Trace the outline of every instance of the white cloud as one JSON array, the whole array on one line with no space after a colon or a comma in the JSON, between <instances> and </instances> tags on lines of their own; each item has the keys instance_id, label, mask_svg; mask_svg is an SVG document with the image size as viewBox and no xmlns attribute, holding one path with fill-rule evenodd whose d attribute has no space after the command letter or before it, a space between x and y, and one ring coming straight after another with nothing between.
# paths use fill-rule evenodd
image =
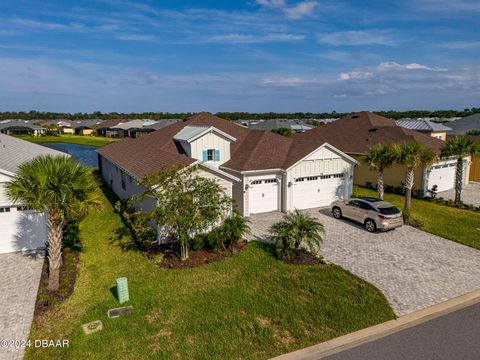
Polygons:
<instances>
[{"instance_id":1,"label":"white cloud","mask_svg":"<svg viewBox=\"0 0 480 360\"><path fill-rule=\"evenodd\" d=\"M125 34L123 35L119 35L115 37L115 38L119 40L132 41L155 41L156 39L156 37L152 35L131 34Z\"/></svg>"},{"instance_id":2,"label":"white cloud","mask_svg":"<svg viewBox=\"0 0 480 360\"><path fill-rule=\"evenodd\" d=\"M373 73L369 71L351 71L349 72L341 73L337 79L341 81L352 80L366 79L373 76Z\"/></svg>"},{"instance_id":3,"label":"white cloud","mask_svg":"<svg viewBox=\"0 0 480 360\"><path fill-rule=\"evenodd\" d=\"M285 1L283 0L256 0L256 2L257 4L265 7L274 8L283 8L285 5Z\"/></svg>"},{"instance_id":4,"label":"white cloud","mask_svg":"<svg viewBox=\"0 0 480 360\"><path fill-rule=\"evenodd\" d=\"M280 42L290 42L301 41L305 39L305 35L293 34L270 34L264 35L242 34L226 34L224 35L214 35L207 38L202 42L235 43L257 43Z\"/></svg>"},{"instance_id":5,"label":"white cloud","mask_svg":"<svg viewBox=\"0 0 480 360\"><path fill-rule=\"evenodd\" d=\"M299 3L292 7L285 8L284 11L287 18L292 19L301 19L312 14L316 7L317 7L318 3L317 1L304 1Z\"/></svg>"},{"instance_id":6,"label":"white cloud","mask_svg":"<svg viewBox=\"0 0 480 360\"><path fill-rule=\"evenodd\" d=\"M383 62L378 65L378 70L383 71L389 71L394 70L392 71L413 70L423 70L437 72L447 71L449 69L437 67L428 67L428 66L416 63L402 64L401 64L394 62Z\"/></svg>"},{"instance_id":7,"label":"white cloud","mask_svg":"<svg viewBox=\"0 0 480 360\"><path fill-rule=\"evenodd\" d=\"M451 50L460 50L473 49L480 48L480 41L456 41L452 42L448 42L442 43L437 45L437 47Z\"/></svg>"},{"instance_id":8,"label":"white cloud","mask_svg":"<svg viewBox=\"0 0 480 360\"><path fill-rule=\"evenodd\" d=\"M327 33L320 34L316 37L320 43L322 43L334 46L351 46L374 45L394 46L396 42L391 35L390 30L369 30L365 31L346 31Z\"/></svg>"},{"instance_id":9,"label":"white cloud","mask_svg":"<svg viewBox=\"0 0 480 360\"><path fill-rule=\"evenodd\" d=\"M319 80L315 79L298 77L284 77L277 76L271 77L264 78L260 80L260 84L264 86L279 87L296 87L315 84L319 84Z\"/></svg>"}]
</instances>

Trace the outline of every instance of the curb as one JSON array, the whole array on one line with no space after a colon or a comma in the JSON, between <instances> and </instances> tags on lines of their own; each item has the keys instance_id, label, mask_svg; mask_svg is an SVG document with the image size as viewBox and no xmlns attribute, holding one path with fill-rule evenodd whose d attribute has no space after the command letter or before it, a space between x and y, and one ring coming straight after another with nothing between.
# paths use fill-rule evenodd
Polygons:
<instances>
[{"instance_id":1,"label":"curb","mask_svg":"<svg viewBox=\"0 0 480 360\"><path fill-rule=\"evenodd\" d=\"M475 304L480 302L480 289L474 291L447 301L414 312L398 318L376 325L315 345L289 353L281 355L271 359L272 360L316 360L381 338L439 317Z\"/></svg>"}]
</instances>

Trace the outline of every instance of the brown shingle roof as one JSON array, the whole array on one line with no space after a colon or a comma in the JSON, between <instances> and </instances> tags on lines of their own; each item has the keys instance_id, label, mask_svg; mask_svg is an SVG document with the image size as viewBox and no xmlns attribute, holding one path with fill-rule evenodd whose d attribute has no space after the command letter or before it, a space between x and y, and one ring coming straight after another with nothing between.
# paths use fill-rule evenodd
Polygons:
<instances>
[{"instance_id":1,"label":"brown shingle roof","mask_svg":"<svg viewBox=\"0 0 480 360\"><path fill-rule=\"evenodd\" d=\"M396 126L394 121L369 112L361 112L344 117L332 123L319 127L315 128L304 133L297 134L293 137L294 141L304 142L304 146L310 145L312 149L326 142L348 154L365 154L370 147L380 143L390 143L390 144L416 141L429 148L439 154L445 145L443 141L432 137L426 134Z\"/></svg>"}]
</instances>

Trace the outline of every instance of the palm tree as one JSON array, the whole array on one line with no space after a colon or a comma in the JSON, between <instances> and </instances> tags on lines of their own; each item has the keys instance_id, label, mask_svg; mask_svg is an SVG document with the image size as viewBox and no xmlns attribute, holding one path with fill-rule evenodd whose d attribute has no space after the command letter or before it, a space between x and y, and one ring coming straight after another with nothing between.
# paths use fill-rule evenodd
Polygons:
<instances>
[{"instance_id":1,"label":"palm tree","mask_svg":"<svg viewBox=\"0 0 480 360\"><path fill-rule=\"evenodd\" d=\"M393 165L396 157L394 149L391 144L378 144L368 149L368 150L363 159L369 164L371 168L378 170L377 183L377 194L378 198L383 200L384 192L384 173L385 169Z\"/></svg>"},{"instance_id":2,"label":"palm tree","mask_svg":"<svg viewBox=\"0 0 480 360\"><path fill-rule=\"evenodd\" d=\"M47 289L51 291L58 291L61 262L63 230L67 219L81 219L94 207L100 207L100 202L97 187L89 169L81 165L68 156L41 156L20 166L16 175L6 186L7 195L12 202L20 202L38 211L45 212L48 216L48 240L46 244L48 249L49 271L49 280Z\"/></svg>"},{"instance_id":3,"label":"palm tree","mask_svg":"<svg viewBox=\"0 0 480 360\"><path fill-rule=\"evenodd\" d=\"M303 243L308 251L315 254L319 248L322 240L321 234L324 232L324 227L317 219L302 213L296 209L295 210L284 215L283 220L273 225L270 229L270 237L275 243L277 256L283 259L289 259L299 248Z\"/></svg>"},{"instance_id":4,"label":"palm tree","mask_svg":"<svg viewBox=\"0 0 480 360\"><path fill-rule=\"evenodd\" d=\"M396 162L403 165L407 168L405 183L406 192L405 196L404 217L408 220L410 214L412 190L414 183L414 173L416 168L430 166L436 159L436 155L432 150L424 147L419 143L415 142L411 142L409 143L403 143L395 146Z\"/></svg>"},{"instance_id":5,"label":"palm tree","mask_svg":"<svg viewBox=\"0 0 480 360\"><path fill-rule=\"evenodd\" d=\"M446 145L442 152L442 156L447 157L455 156L457 159L455 181L455 203L457 206L461 204L461 194L463 187L463 170L464 158L470 156L474 156L480 152L480 148L473 140L462 137L457 136L447 141Z\"/></svg>"}]
</instances>

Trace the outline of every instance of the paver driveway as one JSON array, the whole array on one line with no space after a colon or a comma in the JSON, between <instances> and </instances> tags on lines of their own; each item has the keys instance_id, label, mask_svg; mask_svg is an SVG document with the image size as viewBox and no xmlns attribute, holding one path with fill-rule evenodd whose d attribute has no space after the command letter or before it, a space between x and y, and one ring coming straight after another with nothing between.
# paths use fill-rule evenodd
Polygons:
<instances>
[{"instance_id":1,"label":"paver driveway","mask_svg":"<svg viewBox=\"0 0 480 360\"><path fill-rule=\"evenodd\" d=\"M0 254L0 340L4 339L19 340L27 340L29 335L42 268L44 255L40 252L35 252L23 253L22 252L7 254ZM0 360L9 359L23 359L24 349L0 348Z\"/></svg>"},{"instance_id":2,"label":"paver driveway","mask_svg":"<svg viewBox=\"0 0 480 360\"><path fill-rule=\"evenodd\" d=\"M439 237L408 226L404 226L393 231L370 234L362 226L347 220L336 220L330 214L329 209L311 209L304 211L316 217L324 224L326 233L321 248L321 253L327 261L337 264L376 286L384 293L397 315L403 315L444 301L480 288L480 251ZM253 237L257 240L263 239L270 225L282 218L282 214L278 212L252 215L250 219Z\"/></svg>"},{"instance_id":3,"label":"paver driveway","mask_svg":"<svg viewBox=\"0 0 480 360\"><path fill-rule=\"evenodd\" d=\"M470 183L465 185L462 191L461 196L462 202L469 205L480 206L480 183ZM449 199L454 200L455 198L455 189L450 190L437 193L437 197L442 197L445 199Z\"/></svg>"}]
</instances>

